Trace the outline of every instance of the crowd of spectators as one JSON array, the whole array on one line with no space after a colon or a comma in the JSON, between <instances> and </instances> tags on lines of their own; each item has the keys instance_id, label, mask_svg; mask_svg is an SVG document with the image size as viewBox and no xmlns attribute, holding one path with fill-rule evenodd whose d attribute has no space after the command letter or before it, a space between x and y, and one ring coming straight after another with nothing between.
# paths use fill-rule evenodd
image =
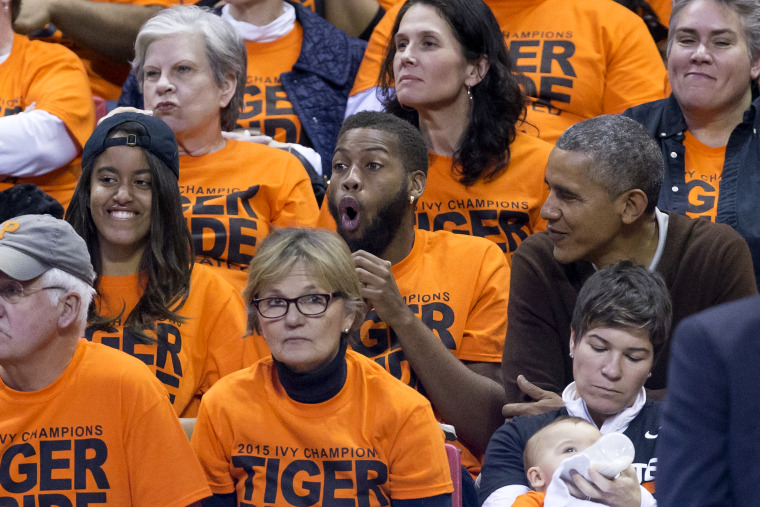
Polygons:
<instances>
[{"instance_id":1,"label":"crowd of spectators","mask_svg":"<svg viewBox=\"0 0 760 507\"><path fill-rule=\"evenodd\" d=\"M0 463L0 505L344 505L440 506L561 505L604 505L616 506L757 505L760 492L739 467L760 457L738 439L759 407L751 387L760 354L747 338L756 333L760 282L760 97L760 4L754 0L0 0ZM583 451L542 428L569 415L566 432L587 428L586 445L607 433L625 433L635 445L634 463L615 477L534 464L538 439L544 453L565 444L561 458ZM698 378L703 359L717 378ZM710 441L708 454L693 448L695 441ZM725 401L744 395L747 407Z\"/></svg>"}]
</instances>

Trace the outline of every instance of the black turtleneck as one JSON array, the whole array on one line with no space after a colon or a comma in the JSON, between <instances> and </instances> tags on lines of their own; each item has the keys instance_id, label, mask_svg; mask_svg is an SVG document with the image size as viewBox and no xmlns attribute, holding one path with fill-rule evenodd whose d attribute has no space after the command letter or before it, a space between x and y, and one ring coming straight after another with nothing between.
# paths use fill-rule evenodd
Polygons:
<instances>
[{"instance_id":1,"label":"black turtleneck","mask_svg":"<svg viewBox=\"0 0 760 507\"><path fill-rule=\"evenodd\" d=\"M295 372L285 364L272 357L274 363L276 367L279 380L289 397L297 402L311 404L320 403L328 400L338 394L344 385L347 377L347 366L345 357L347 346L347 340L342 338L340 347L336 356L330 363L316 370L303 373Z\"/></svg>"}]
</instances>

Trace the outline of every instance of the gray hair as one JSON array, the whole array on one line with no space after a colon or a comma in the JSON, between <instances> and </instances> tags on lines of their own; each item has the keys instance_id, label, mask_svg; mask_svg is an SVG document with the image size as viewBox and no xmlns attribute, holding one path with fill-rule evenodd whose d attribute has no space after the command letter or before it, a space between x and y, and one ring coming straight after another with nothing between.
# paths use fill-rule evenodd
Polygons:
<instances>
[{"instance_id":1,"label":"gray hair","mask_svg":"<svg viewBox=\"0 0 760 507\"><path fill-rule=\"evenodd\" d=\"M57 286L64 287L67 292L73 292L79 295L81 303L75 322L80 336L83 336L87 322L88 310L96 291L95 289L79 278L69 273L57 268L52 268L40 275L40 280L41 286ZM52 290L44 291L53 305L57 304L62 294L58 291Z\"/></svg>"},{"instance_id":2,"label":"gray hair","mask_svg":"<svg viewBox=\"0 0 760 507\"><path fill-rule=\"evenodd\" d=\"M659 147L642 125L629 118L617 115L603 115L574 124L561 135L556 144L556 148L564 150L583 153L592 159L593 163L589 165L589 177L608 191L611 196L616 197L629 190L640 189L646 194L648 202L645 212L652 213L657 204L664 173L664 161Z\"/></svg>"},{"instance_id":3,"label":"gray hair","mask_svg":"<svg viewBox=\"0 0 760 507\"><path fill-rule=\"evenodd\" d=\"M760 55L760 3L756 0L712 0L717 4L731 8L737 13L742 23L750 60L755 61ZM666 55L670 54L672 44L677 26L677 19L680 13L693 0L673 0L669 26L668 41Z\"/></svg>"},{"instance_id":4,"label":"gray hair","mask_svg":"<svg viewBox=\"0 0 760 507\"><path fill-rule=\"evenodd\" d=\"M227 75L234 74L236 82L235 92L229 104L221 110L221 129L227 131L235 130L238 115L243 103L243 99L247 77L247 54L245 44L240 34L227 22L206 9L191 5L180 5L161 11L145 23L139 31L135 44L135 58L132 63L141 92L143 87L145 57L149 46L154 42L163 38L179 34L199 35L203 37L207 56L217 86L222 86Z\"/></svg>"}]
</instances>

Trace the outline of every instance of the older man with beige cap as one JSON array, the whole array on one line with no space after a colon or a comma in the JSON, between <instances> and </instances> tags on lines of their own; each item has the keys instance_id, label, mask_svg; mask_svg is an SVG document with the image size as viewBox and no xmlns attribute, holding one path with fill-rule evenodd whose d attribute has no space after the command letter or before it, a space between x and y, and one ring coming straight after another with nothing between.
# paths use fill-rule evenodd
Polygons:
<instances>
[{"instance_id":1,"label":"older man with beige cap","mask_svg":"<svg viewBox=\"0 0 760 507\"><path fill-rule=\"evenodd\" d=\"M200 467L160 383L142 362L117 350L81 339L93 293L94 273L86 245L68 223L48 215L24 215L0 223L0 505L76 505L93 503L115 505L191 505L211 495Z\"/></svg>"}]
</instances>

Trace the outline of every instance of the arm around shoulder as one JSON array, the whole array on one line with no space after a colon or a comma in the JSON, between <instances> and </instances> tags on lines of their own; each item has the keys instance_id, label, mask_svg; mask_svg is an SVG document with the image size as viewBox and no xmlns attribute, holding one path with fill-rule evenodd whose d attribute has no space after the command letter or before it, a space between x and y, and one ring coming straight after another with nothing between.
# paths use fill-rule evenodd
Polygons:
<instances>
[{"instance_id":1,"label":"arm around shoulder","mask_svg":"<svg viewBox=\"0 0 760 507\"><path fill-rule=\"evenodd\" d=\"M517 383L517 377L521 375L540 388L559 393L569 382L568 362L566 358L569 351L570 314L575 302L573 290L562 271L563 267L555 261L550 248L546 244L548 238L541 232L526 239L513 255L508 310L508 325L502 361L502 374L508 404L527 401Z\"/></svg>"}]
</instances>

